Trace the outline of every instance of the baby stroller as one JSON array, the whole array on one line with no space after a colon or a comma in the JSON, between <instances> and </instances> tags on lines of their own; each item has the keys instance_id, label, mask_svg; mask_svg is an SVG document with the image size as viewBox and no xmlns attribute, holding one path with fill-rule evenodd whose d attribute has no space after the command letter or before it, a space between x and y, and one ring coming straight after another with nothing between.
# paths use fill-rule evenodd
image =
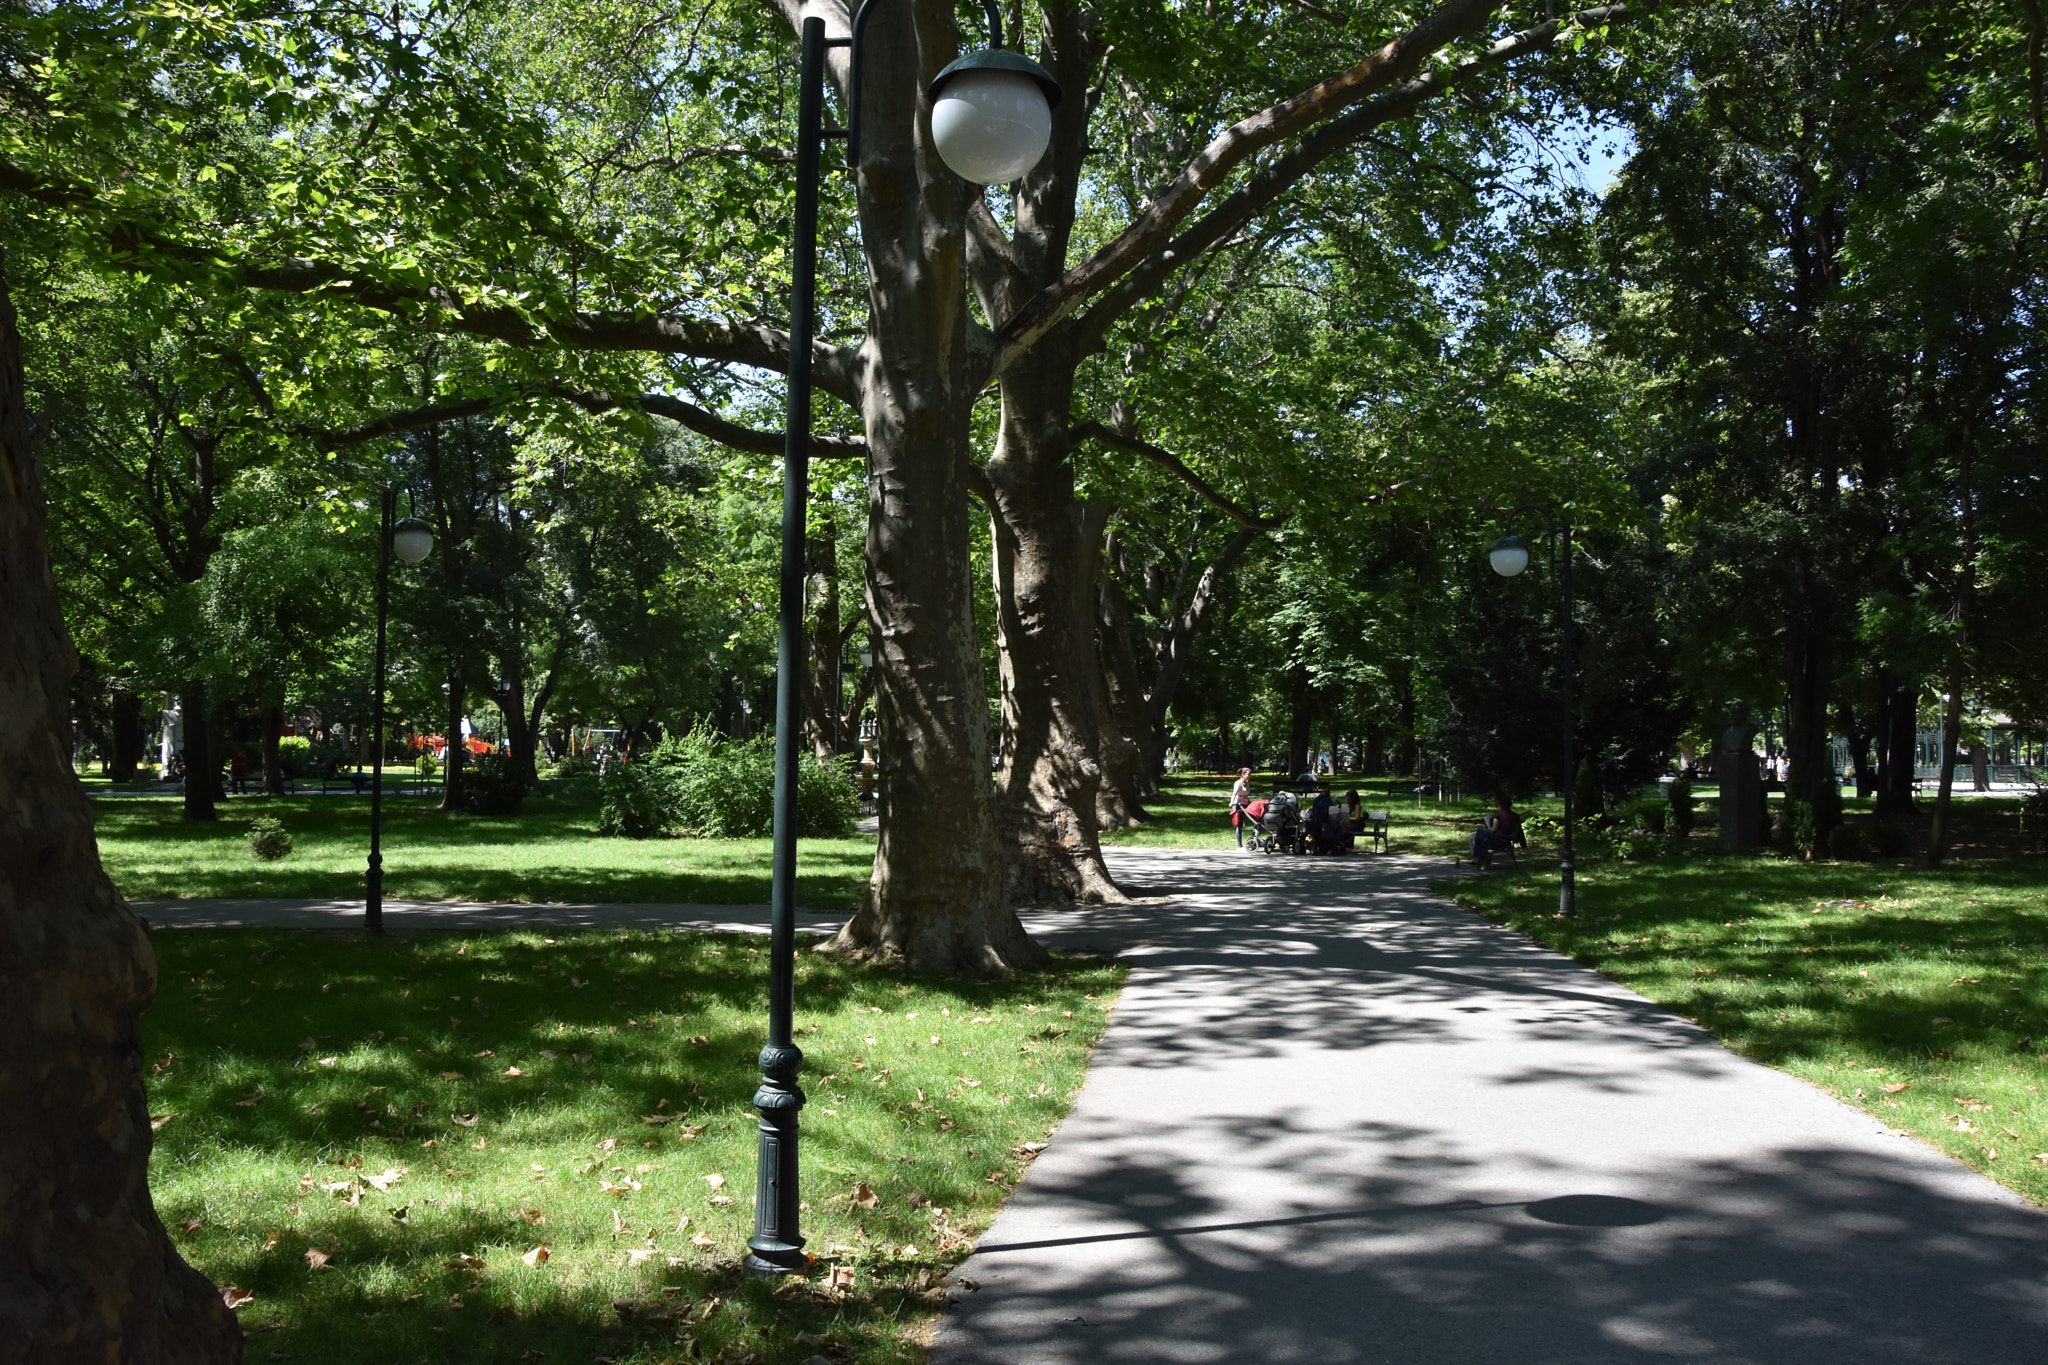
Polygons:
<instances>
[{"instance_id":1,"label":"baby stroller","mask_svg":"<svg viewBox=\"0 0 2048 1365\"><path fill-rule=\"evenodd\" d=\"M1267 802L1259 821L1258 848L1267 853L1304 853L1305 849L1302 819L1298 799L1293 793L1282 790Z\"/></svg>"}]
</instances>

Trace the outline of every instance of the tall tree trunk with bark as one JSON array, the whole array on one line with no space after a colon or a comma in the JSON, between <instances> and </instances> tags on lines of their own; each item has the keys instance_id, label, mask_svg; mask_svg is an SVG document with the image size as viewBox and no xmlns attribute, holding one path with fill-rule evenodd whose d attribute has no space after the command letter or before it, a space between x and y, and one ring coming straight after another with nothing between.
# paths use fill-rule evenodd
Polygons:
<instances>
[{"instance_id":1,"label":"tall tree trunk with bark","mask_svg":"<svg viewBox=\"0 0 2048 1365\"><path fill-rule=\"evenodd\" d=\"M446 812L467 810L467 803L461 776L470 755L461 731L461 723L466 711L466 687L459 657L453 657L448 668L444 714L444 735L446 742L444 753L444 791L439 810Z\"/></svg>"},{"instance_id":2,"label":"tall tree trunk with bark","mask_svg":"<svg viewBox=\"0 0 2048 1365\"><path fill-rule=\"evenodd\" d=\"M1286 755L1287 777L1291 779L1308 770L1309 740L1313 716L1310 673L1305 665L1295 665L1290 674L1290 723Z\"/></svg>"},{"instance_id":3,"label":"tall tree trunk with bark","mask_svg":"<svg viewBox=\"0 0 2048 1365\"><path fill-rule=\"evenodd\" d=\"M203 680L191 680L180 695L180 711L185 744L183 756L185 779L182 818L188 821L211 821L218 818L217 805L220 798L219 766L212 741L213 731L208 687Z\"/></svg>"},{"instance_id":4,"label":"tall tree trunk with bark","mask_svg":"<svg viewBox=\"0 0 2048 1365\"><path fill-rule=\"evenodd\" d=\"M929 143L918 90L939 68L920 53L951 53L955 36L949 14L891 5L871 22L858 177L862 234L869 266L871 326L861 352L859 385L869 456L866 591L876 657L880 832L865 902L834 941L839 950L898 959L917 971L990 972L1037 964L1047 957L1005 902L990 771L986 689L974 620L969 527L969 421L976 394L966 375L969 332L962 228L969 189L943 167ZM919 71L918 83L896 78Z\"/></svg>"},{"instance_id":5,"label":"tall tree trunk with bark","mask_svg":"<svg viewBox=\"0 0 2048 1365\"><path fill-rule=\"evenodd\" d=\"M112 697L112 747L109 777L114 783L129 783L136 780L144 739L140 699L126 690L116 690Z\"/></svg>"},{"instance_id":6,"label":"tall tree trunk with bark","mask_svg":"<svg viewBox=\"0 0 2048 1365\"><path fill-rule=\"evenodd\" d=\"M1786 787L1788 797L1809 803L1813 812L1817 851L1826 851L1828 835L1841 819L1839 776L1833 769L1828 722L1833 675L1832 658L1823 626L1802 614L1811 606L1812 586L1803 585L1801 614L1789 624L1786 652L1787 693L1785 746L1789 765Z\"/></svg>"},{"instance_id":7,"label":"tall tree trunk with bark","mask_svg":"<svg viewBox=\"0 0 2048 1365\"><path fill-rule=\"evenodd\" d=\"M281 757L281 740L284 722L282 703L274 702L265 704L262 710L261 763L261 793L270 796L281 796L285 794Z\"/></svg>"},{"instance_id":8,"label":"tall tree trunk with bark","mask_svg":"<svg viewBox=\"0 0 2048 1365\"><path fill-rule=\"evenodd\" d=\"M1918 748L1918 684L1906 683L1887 673L1880 715L1874 813L1879 822L1909 822L1914 812L1913 790Z\"/></svg>"},{"instance_id":9,"label":"tall tree trunk with bark","mask_svg":"<svg viewBox=\"0 0 2048 1365\"><path fill-rule=\"evenodd\" d=\"M29 440L20 344L4 274L0 272L0 601L0 861L0 1225L0 1358L30 1362L105 1362L116 1365L210 1365L241 1360L242 1332L213 1285L178 1256L151 1202L147 1181L151 1136L137 1021L154 996L157 969L147 937L100 866L87 797L69 768L66 683L77 661L57 600L48 551L43 470Z\"/></svg>"},{"instance_id":10,"label":"tall tree trunk with bark","mask_svg":"<svg viewBox=\"0 0 2048 1365\"><path fill-rule=\"evenodd\" d=\"M1005 740L999 784L1007 889L1013 905L1061 902L1119 903L1126 900L1101 861L1097 807L1102 781L1093 567L1105 512L1077 500L1064 437L1072 371L1054 336L1017 364L1003 382L1004 422L996 454L988 463Z\"/></svg>"}]
</instances>

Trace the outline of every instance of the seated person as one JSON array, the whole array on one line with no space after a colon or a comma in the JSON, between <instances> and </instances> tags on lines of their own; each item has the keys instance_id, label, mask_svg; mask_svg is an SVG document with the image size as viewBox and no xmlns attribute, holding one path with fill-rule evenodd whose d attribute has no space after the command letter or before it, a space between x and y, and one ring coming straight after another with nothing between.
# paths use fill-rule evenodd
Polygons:
<instances>
[{"instance_id":1,"label":"seated person","mask_svg":"<svg viewBox=\"0 0 2048 1365\"><path fill-rule=\"evenodd\" d=\"M1333 853L1347 852L1351 846L1352 834L1341 814L1335 809L1329 792L1319 792L1308 813L1306 822L1314 852Z\"/></svg>"},{"instance_id":2,"label":"seated person","mask_svg":"<svg viewBox=\"0 0 2048 1365\"><path fill-rule=\"evenodd\" d=\"M1351 834L1356 835L1364 832L1364 810L1359 792L1354 788L1345 793L1345 806L1343 814L1344 824Z\"/></svg>"},{"instance_id":3,"label":"seated person","mask_svg":"<svg viewBox=\"0 0 2048 1365\"><path fill-rule=\"evenodd\" d=\"M1504 794L1497 797L1496 810L1480 823L1471 835L1471 850L1473 863L1483 869L1489 867L1495 851L1517 846L1527 848L1527 841L1521 816L1514 811L1508 798Z\"/></svg>"}]
</instances>

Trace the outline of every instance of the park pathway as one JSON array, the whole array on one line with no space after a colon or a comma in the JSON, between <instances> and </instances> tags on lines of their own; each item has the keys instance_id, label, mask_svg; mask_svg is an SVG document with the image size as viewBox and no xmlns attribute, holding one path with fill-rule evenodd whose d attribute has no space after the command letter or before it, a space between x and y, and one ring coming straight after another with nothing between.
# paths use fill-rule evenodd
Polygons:
<instances>
[{"instance_id":1,"label":"park pathway","mask_svg":"<svg viewBox=\"0 0 2048 1365\"><path fill-rule=\"evenodd\" d=\"M935 1365L1151 1365L1155 1362L1370 1362L1490 1364L1945 1362L2026 1365L2048 1361L2048 1219L1999 1186L1800 1082L1729 1054L1702 1031L1595 973L1429 894L1446 863L1418 858L1272 859L1236 854L1122 851L1111 856L1118 877L1162 902L1032 916L1032 931L1054 945L1117 952L1133 970L1075 1109L965 1266L935 1346Z\"/></svg>"}]
</instances>

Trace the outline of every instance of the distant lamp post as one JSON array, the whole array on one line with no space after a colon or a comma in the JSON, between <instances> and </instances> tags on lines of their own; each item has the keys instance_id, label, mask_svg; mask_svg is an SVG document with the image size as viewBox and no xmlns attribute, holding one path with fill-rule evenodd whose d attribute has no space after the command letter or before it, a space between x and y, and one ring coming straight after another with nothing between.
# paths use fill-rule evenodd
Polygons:
<instances>
[{"instance_id":1,"label":"distant lamp post","mask_svg":"<svg viewBox=\"0 0 2048 1365\"><path fill-rule=\"evenodd\" d=\"M383 496L380 523L380 547L377 587L377 619L373 693L373 767L371 797L371 829L366 882L365 929L372 934L382 934L381 782L387 678L387 629L390 562L393 557L411 565L425 558L434 545L431 529L423 522L410 518L394 522L396 491L388 489Z\"/></svg>"},{"instance_id":2,"label":"distant lamp post","mask_svg":"<svg viewBox=\"0 0 2048 1365\"><path fill-rule=\"evenodd\" d=\"M1561 602L1559 614L1560 666L1562 683L1561 772L1559 785L1563 803L1563 831L1560 864L1561 879L1559 913L1567 917L1576 915L1573 833L1574 741L1572 621L1573 562L1570 523L1542 506L1523 506L1509 517L1510 524L1527 512L1543 516L1550 541L1552 562L1558 573ZM1505 578L1515 578L1527 569L1532 555L1528 543L1511 533L1496 540L1487 553L1493 571Z\"/></svg>"},{"instance_id":3,"label":"distant lamp post","mask_svg":"<svg viewBox=\"0 0 2048 1365\"><path fill-rule=\"evenodd\" d=\"M798 1224L798 1114L806 1099L797 1082L804 1057L793 1041L797 792L802 713L806 509L812 417L812 368L821 158L827 140L846 137L849 165L859 172L865 34L878 0L860 0L847 39L827 39L822 17L806 17L801 28L783 501L771 886L769 1037L759 1056L762 1078L754 1100L760 1115L754 1233L743 1266L750 1275L802 1272L809 1266ZM1050 73L1021 54L1004 51L998 0L983 0L990 48L960 58L942 71L928 88L933 139L945 164L964 179L977 184L1005 183L1026 173L1044 154L1060 89ZM823 122L826 51L849 47L847 128L827 129Z\"/></svg>"}]
</instances>

